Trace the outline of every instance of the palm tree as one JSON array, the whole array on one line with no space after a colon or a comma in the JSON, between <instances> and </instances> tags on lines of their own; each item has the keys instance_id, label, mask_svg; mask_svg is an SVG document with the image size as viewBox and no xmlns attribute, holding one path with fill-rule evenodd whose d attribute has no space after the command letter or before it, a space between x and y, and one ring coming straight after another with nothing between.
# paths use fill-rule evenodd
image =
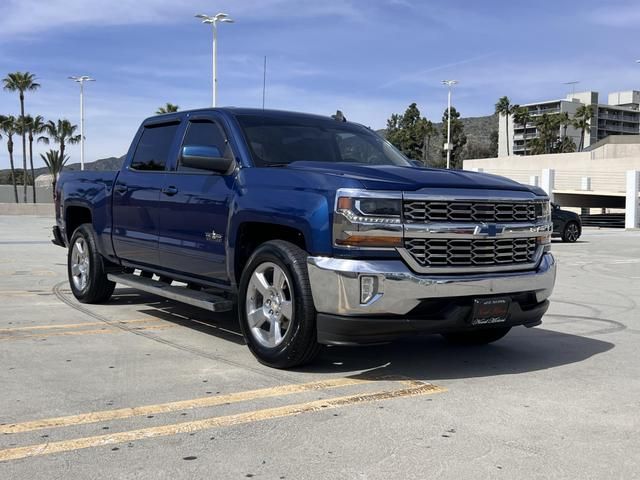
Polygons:
<instances>
[{"instance_id":1,"label":"palm tree","mask_svg":"<svg viewBox=\"0 0 640 480\"><path fill-rule=\"evenodd\" d=\"M552 145L557 139L557 132L559 126L556 115L550 115L545 113L535 118L535 124L539 134L535 147L535 153L551 153Z\"/></svg>"},{"instance_id":2,"label":"palm tree","mask_svg":"<svg viewBox=\"0 0 640 480\"><path fill-rule=\"evenodd\" d=\"M13 156L14 144L13 139L13 135L17 133L16 119L12 116L0 116L0 129L7 137L7 147L9 155L11 172L12 182L14 191L15 201L17 203L19 202L16 181L16 177Z\"/></svg>"},{"instance_id":3,"label":"palm tree","mask_svg":"<svg viewBox=\"0 0 640 480\"><path fill-rule=\"evenodd\" d=\"M43 116L38 115L34 117L27 115L24 121L26 129L27 127L29 146L29 155L31 175L33 182L33 203L37 202L35 183L35 176L33 164L33 147L34 135L39 135L45 131L45 124Z\"/></svg>"},{"instance_id":4,"label":"palm tree","mask_svg":"<svg viewBox=\"0 0 640 480\"><path fill-rule=\"evenodd\" d=\"M560 126L562 130L561 139L564 139L567 135L567 131L568 127L571 123L571 120L568 113L566 112L562 112L558 114L557 115L557 119Z\"/></svg>"},{"instance_id":5,"label":"palm tree","mask_svg":"<svg viewBox=\"0 0 640 480\"><path fill-rule=\"evenodd\" d=\"M60 119L55 122L51 120L44 125L44 135L38 138L38 141L48 145L52 141L60 145L59 154L61 158L65 158L65 150L67 144L75 144L79 143L81 139L81 135L75 133L77 129L77 125L73 125L66 119Z\"/></svg>"},{"instance_id":6,"label":"palm tree","mask_svg":"<svg viewBox=\"0 0 640 480\"><path fill-rule=\"evenodd\" d=\"M40 154L49 171L52 176L52 184L54 197L55 199L55 195L57 180L59 175L62 171L66 163L70 158L67 156L62 156L58 150L54 150L50 149L46 154Z\"/></svg>"},{"instance_id":7,"label":"palm tree","mask_svg":"<svg viewBox=\"0 0 640 480\"><path fill-rule=\"evenodd\" d=\"M179 106L174 104L168 103L165 104L165 105L158 108L155 113L157 114L161 114L177 112L179 110Z\"/></svg>"},{"instance_id":8,"label":"palm tree","mask_svg":"<svg viewBox=\"0 0 640 480\"><path fill-rule=\"evenodd\" d=\"M28 72L13 72L15 73L10 73L3 79L4 89L8 91L19 92L20 106L21 111L20 118L24 118L25 114L24 101L24 93L27 91L36 91L41 85L35 82L35 76ZM23 158L24 184L24 190L23 195L25 204L27 201L27 182L26 143L26 130L21 128Z\"/></svg>"},{"instance_id":9,"label":"palm tree","mask_svg":"<svg viewBox=\"0 0 640 480\"><path fill-rule=\"evenodd\" d=\"M514 122L523 127L523 131L524 151L524 155L527 156L527 134L526 130L527 128L527 124L531 122L531 116L528 107L517 107L513 112L513 118Z\"/></svg>"},{"instance_id":10,"label":"palm tree","mask_svg":"<svg viewBox=\"0 0 640 480\"><path fill-rule=\"evenodd\" d=\"M593 105L581 105L576 111L573 118L573 126L577 129L581 131L581 135L579 147L578 151L582 151L584 147L585 138L585 134L590 132L591 126L590 122L593 115Z\"/></svg>"},{"instance_id":11,"label":"palm tree","mask_svg":"<svg viewBox=\"0 0 640 480\"><path fill-rule=\"evenodd\" d=\"M516 105L511 105L508 96L502 96L495 105L495 113L505 116L506 141L507 151L507 156L509 156L509 131L508 127L509 123L509 117L514 111L518 106Z\"/></svg>"}]
</instances>

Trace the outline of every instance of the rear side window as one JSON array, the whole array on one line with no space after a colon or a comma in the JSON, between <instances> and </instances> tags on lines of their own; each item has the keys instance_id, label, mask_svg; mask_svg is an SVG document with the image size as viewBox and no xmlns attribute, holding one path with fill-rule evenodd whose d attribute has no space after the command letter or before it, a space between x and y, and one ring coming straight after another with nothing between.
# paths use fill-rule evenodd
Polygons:
<instances>
[{"instance_id":1,"label":"rear side window","mask_svg":"<svg viewBox=\"0 0 640 480\"><path fill-rule=\"evenodd\" d=\"M179 123L175 123L158 125L153 125L145 127L141 136L130 166L131 169L143 171L164 171L169 155L170 149L174 139Z\"/></svg>"}]
</instances>

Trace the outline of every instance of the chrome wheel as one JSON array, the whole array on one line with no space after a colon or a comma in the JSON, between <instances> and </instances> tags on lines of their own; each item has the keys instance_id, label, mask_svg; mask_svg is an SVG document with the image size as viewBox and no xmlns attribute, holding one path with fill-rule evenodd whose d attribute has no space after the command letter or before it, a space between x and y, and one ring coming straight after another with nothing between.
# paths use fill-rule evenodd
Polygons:
<instances>
[{"instance_id":1,"label":"chrome wheel","mask_svg":"<svg viewBox=\"0 0 640 480\"><path fill-rule=\"evenodd\" d=\"M282 268L273 262L264 262L257 266L251 275L248 285L245 301L247 320L251 335L259 344L265 347L272 348L279 346L283 341L293 322L293 298L290 280Z\"/></svg>"},{"instance_id":2,"label":"chrome wheel","mask_svg":"<svg viewBox=\"0 0 640 480\"><path fill-rule=\"evenodd\" d=\"M569 223L571 224L567 225L565 233L565 237L568 242L575 242L579 237L579 229L577 224L575 223Z\"/></svg>"},{"instance_id":3,"label":"chrome wheel","mask_svg":"<svg viewBox=\"0 0 640 480\"><path fill-rule=\"evenodd\" d=\"M89 282L90 266L89 251L87 243L84 238L77 238L73 246L71 257L71 268L72 280L77 290L81 291L85 290Z\"/></svg>"}]
</instances>

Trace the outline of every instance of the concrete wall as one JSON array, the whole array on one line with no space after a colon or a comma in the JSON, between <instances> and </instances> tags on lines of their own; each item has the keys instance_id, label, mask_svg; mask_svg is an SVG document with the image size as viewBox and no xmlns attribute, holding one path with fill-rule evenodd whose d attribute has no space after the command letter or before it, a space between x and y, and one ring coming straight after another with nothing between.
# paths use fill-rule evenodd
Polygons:
<instances>
[{"instance_id":1,"label":"concrete wall","mask_svg":"<svg viewBox=\"0 0 640 480\"><path fill-rule=\"evenodd\" d=\"M53 203L53 192L51 187L36 187L37 203ZM14 191L12 185L0 185L0 203L15 203ZM32 202L32 186L27 186L27 204ZM23 185L18 185L18 199L21 204L23 200Z\"/></svg>"},{"instance_id":2,"label":"concrete wall","mask_svg":"<svg viewBox=\"0 0 640 480\"><path fill-rule=\"evenodd\" d=\"M51 217L55 217L54 204L27 204L5 203L0 203L0 215L31 215ZM53 221L52 226L54 225L55 221Z\"/></svg>"},{"instance_id":3,"label":"concrete wall","mask_svg":"<svg viewBox=\"0 0 640 480\"><path fill-rule=\"evenodd\" d=\"M497 174L511 178L519 182L529 184L532 176L540 176L543 169L555 169L555 190L566 191L583 191L583 177L589 177L591 184L590 191L606 193L623 194L626 190L626 172L630 170L640 170L640 145L606 145L591 152L581 152L565 154L554 154L519 157L502 157L486 159L467 160L463 161L463 169L481 169L485 172ZM638 152L636 156L618 157L610 153L631 153L634 149Z\"/></svg>"}]
</instances>

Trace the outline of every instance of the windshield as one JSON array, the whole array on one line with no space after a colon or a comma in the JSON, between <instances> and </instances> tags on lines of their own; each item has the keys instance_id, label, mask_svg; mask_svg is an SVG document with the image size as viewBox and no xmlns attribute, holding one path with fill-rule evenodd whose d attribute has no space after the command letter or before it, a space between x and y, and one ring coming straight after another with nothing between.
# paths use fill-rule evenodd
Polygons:
<instances>
[{"instance_id":1,"label":"windshield","mask_svg":"<svg viewBox=\"0 0 640 480\"><path fill-rule=\"evenodd\" d=\"M367 128L354 124L304 118L273 118L254 115L240 115L236 117L243 129L255 166L285 165L298 161L337 162L373 165L388 165L411 166L408 160L388 142Z\"/></svg>"}]
</instances>

